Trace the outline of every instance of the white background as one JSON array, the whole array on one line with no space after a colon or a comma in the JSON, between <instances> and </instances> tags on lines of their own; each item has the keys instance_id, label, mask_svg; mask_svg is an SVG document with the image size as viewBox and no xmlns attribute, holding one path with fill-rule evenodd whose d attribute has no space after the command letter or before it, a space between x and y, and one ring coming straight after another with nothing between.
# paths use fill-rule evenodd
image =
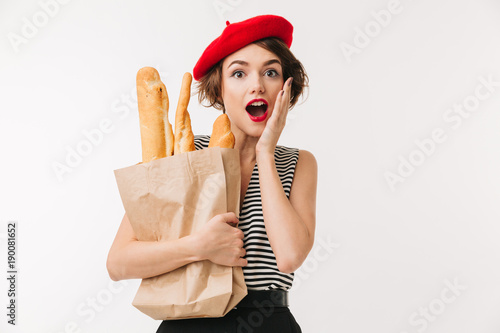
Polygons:
<instances>
[{"instance_id":1,"label":"white background","mask_svg":"<svg viewBox=\"0 0 500 333\"><path fill-rule=\"evenodd\" d=\"M295 27L292 51L302 61L310 77L309 99L291 111L279 144L310 150L319 164L316 243L305 264L299 269L291 296L291 309L304 332L380 333L453 332L500 333L500 172L500 36L500 2L491 0L459 1L402 0L391 7L391 1L254 1L250 0L144 1L15 1L1 0L0 7L0 141L2 161L0 168L0 265L6 277L7 221L17 221L18 246L17 327L7 325L7 279L0 278L0 332L154 332L159 324L130 305L140 282L110 283L105 266L106 257L124 212L112 170L138 163L141 157L138 115L135 100L135 74L140 67L153 66L160 71L174 111L183 72L191 70L204 49L225 28L225 20L237 22L262 13L285 16ZM94 131L104 120L112 127L68 172L58 176L53 165L66 163L69 151L86 144L85 132ZM218 111L201 107L193 95L189 108L195 134L208 134ZM447 122L444 117L467 100L472 110ZM408 173L391 187L385 174L398 174L398 168ZM382 26L374 18L389 7L395 10ZM432 145L428 143L437 128L446 139ZM341 49L348 44L358 51L348 56ZM480 78L496 82L489 90L481 84ZM428 142L426 155L414 141ZM486 97L479 101L475 96L476 88ZM461 286L454 293L445 282ZM402 167L411 158L418 165ZM27 26L36 23L36 31Z\"/></svg>"}]
</instances>

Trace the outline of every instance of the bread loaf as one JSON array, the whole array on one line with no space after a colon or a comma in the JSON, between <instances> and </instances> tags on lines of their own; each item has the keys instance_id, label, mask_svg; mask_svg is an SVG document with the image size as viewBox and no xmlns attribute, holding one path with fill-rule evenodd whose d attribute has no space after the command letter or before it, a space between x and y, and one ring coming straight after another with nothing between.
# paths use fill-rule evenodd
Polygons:
<instances>
[{"instance_id":1,"label":"bread loaf","mask_svg":"<svg viewBox=\"0 0 500 333\"><path fill-rule=\"evenodd\" d=\"M234 148L235 140L233 133L231 131L231 126L229 118L226 114L222 114L214 121L212 134L208 146L209 148L213 147L218 146L222 148Z\"/></svg>"},{"instance_id":2,"label":"bread loaf","mask_svg":"<svg viewBox=\"0 0 500 333\"><path fill-rule=\"evenodd\" d=\"M174 154L178 154L195 150L194 137L191 127L190 117L187 108L189 103L190 97L192 77L190 73L185 73L182 80L182 84L177 107L175 119L175 143Z\"/></svg>"},{"instance_id":3,"label":"bread loaf","mask_svg":"<svg viewBox=\"0 0 500 333\"><path fill-rule=\"evenodd\" d=\"M161 81L158 71L151 67L144 67L139 70L136 78L142 149L142 163L146 163L153 160L186 152L195 151L194 136L191 126L190 116L187 109L190 99L192 77L190 73L184 73L175 118L175 136L168 118L169 101L166 87ZM222 114L214 121L212 134L208 147L234 148L235 139L231 129L230 120L226 114Z\"/></svg>"},{"instance_id":4,"label":"bread loaf","mask_svg":"<svg viewBox=\"0 0 500 333\"><path fill-rule=\"evenodd\" d=\"M151 67L144 67L138 71L136 79L140 127L142 150L142 162L146 163L153 160L173 155L174 149L174 137L171 124L168 119L168 114L169 102L166 87L161 81L158 71Z\"/></svg>"}]
</instances>

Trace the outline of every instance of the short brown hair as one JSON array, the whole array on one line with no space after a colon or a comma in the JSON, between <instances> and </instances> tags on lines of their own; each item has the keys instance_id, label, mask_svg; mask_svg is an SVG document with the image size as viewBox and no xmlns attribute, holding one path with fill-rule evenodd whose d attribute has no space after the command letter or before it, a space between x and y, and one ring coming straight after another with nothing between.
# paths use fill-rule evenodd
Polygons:
<instances>
[{"instance_id":1,"label":"short brown hair","mask_svg":"<svg viewBox=\"0 0 500 333\"><path fill-rule=\"evenodd\" d=\"M297 103L298 99L303 93L305 88L307 88L309 80L305 70L302 64L293 54L284 42L277 38L270 37L259 40L252 43L258 45L271 52L277 55L281 62L283 74L283 81L286 81L289 77L293 77L291 91L290 110ZM197 82L196 86L198 94L198 99L201 105L205 100L209 103L205 107L213 107L224 112L226 111L221 97L222 93L222 65L224 58L216 64Z\"/></svg>"}]
</instances>

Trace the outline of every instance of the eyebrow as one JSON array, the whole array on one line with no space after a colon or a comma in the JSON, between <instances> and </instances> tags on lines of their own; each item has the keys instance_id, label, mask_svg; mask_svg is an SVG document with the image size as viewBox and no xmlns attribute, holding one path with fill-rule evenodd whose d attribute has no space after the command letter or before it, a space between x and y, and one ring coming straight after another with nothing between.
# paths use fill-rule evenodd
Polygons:
<instances>
[{"instance_id":1,"label":"eyebrow","mask_svg":"<svg viewBox=\"0 0 500 333\"><path fill-rule=\"evenodd\" d=\"M227 67L228 68L234 64L239 64L244 66L248 66L249 65L248 62L240 60L234 60L234 61L230 63ZM263 66L268 66L268 65L276 63L281 64L281 62L277 59L272 59L265 62L264 62Z\"/></svg>"}]
</instances>

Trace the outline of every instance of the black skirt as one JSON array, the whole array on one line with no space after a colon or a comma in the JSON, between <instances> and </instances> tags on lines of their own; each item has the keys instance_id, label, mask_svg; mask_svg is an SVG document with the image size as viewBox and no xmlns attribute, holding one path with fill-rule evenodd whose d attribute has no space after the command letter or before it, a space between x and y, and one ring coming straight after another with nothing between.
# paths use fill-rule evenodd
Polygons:
<instances>
[{"instance_id":1,"label":"black skirt","mask_svg":"<svg viewBox=\"0 0 500 333\"><path fill-rule=\"evenodd\" d=\"M216 318L202 318L184 319L163 321L155 333L258 333L301 333L302 331L288 307L275 307L245 308L241 307L229 311L224 317Z\"/></svg>"}]
</instances>

